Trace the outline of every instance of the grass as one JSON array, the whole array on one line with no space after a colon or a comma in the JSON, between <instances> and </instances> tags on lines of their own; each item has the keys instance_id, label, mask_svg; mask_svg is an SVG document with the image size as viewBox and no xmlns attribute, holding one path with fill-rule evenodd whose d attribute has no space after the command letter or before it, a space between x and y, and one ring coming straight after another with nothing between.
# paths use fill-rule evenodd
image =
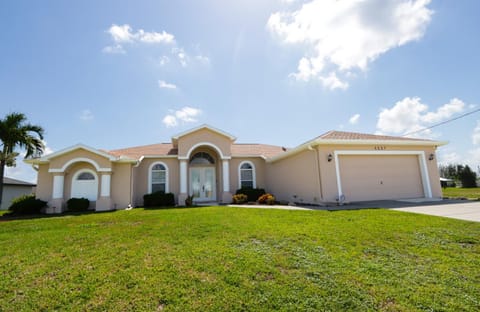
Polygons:
<instances>
[{"instance_id":1,"label":"grass","mask_svg":"<svg viewBox=\"0 0 480 312\"><path fill-rule=\"evenodd\" d=\"M369 310L392 311L479 311L480 304L480 224L476 223L379 209L369 210L329 212L323 211L296 211L216 207L186 209L152 210L137 209L117 212L8 221L0 221L0 311L55 310L82 311L189 311L204 310L223 311L268 310L291 311L362 311Z\"/></svg>"},{"instance_id":2,"label":"grass","mask_svg":"<svg viewBox=\"0 0 480 312\"><path fill-rule=\"evenodd\" d=\"M442 188L444 198L445 197L451 197L456 198L460 197L465 198L473 198L477 199L480 198L480 188L462 188L452 187Z\"/></svg>"}]
</instances>

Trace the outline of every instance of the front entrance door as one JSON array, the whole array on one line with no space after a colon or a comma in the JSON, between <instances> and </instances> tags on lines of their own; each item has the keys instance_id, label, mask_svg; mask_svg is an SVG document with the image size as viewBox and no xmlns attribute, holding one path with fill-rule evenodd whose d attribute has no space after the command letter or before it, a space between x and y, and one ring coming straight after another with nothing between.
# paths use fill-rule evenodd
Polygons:
<instances>
[{"instance_id":1,"label":"front entrance door","mask_svg":"<svg viewBox=\"0 0 480 312\"><path fill-rule=\"evenodd\" d=\"M215 179L215 167L191 167L190 170L190 194L194 196L194 201L200 202L203 201L212 201L216 200L216 196L215 187L216 186Z\"/></svg>"}]
</instances>

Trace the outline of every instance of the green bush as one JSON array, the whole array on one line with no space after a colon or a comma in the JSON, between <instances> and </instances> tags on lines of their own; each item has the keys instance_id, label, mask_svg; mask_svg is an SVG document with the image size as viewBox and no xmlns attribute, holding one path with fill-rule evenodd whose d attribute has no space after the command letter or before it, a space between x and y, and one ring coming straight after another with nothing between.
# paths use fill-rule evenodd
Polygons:
<instances>
[{"instance_id":1,"label":"green bush","mask_svg":"<svg viewBox=\"0 0 480 312\"><path fill-rule=\"evenodd\" d=\"M12 200L12 203L8 209L10 211L14 214L37 214L41 213L41 209L47 206L47 202L35 198L35 194L28 195L23 195Z\"/></svg>"},{"instance_id":2,"label":"green bush","mask_svg":"<svg viewBox=\"0 0 480 312\"><path fill-rule=\"evenodd\" d=\"M188 207L192 207L193 205L193 201L194 197L193 195L189 195L185 200L185 206Z\"/></svg>"},{"instance_id":3,"label":"green bush","mask_svg":"<svg viewBox=\"0 0 480 312\"><path fill-rule=\"evenodd\" d=\"M90 202L88 199L84 198L70 198L67 202L67 207L68 211L78 212L81 211L87 211L89 207Z\"/></svg>"},{"instance_id":4,"label":"green bush","mask_svg":"<svg viewBox=\"0 0 480 312\"><path fill-rule=\"evenodd\" d=\"M241 188L236 191L236 195L240 194L244 194L247 196L248 200L248 202L256 202L258 198L262 195L266 193L264 189L258 188Z\"/></svg>"},{"instance_id":5,"label":"green bush","mask_svg":"<svg viewBox=\"0 0 480 312\"><path fill-rule=\"evenodd\" d=\"M171 207L175 205L174 197L173 193L165 193L162 191L143 195L144 203L144 207Z\"/></svg>"},{"instance_id":6,"label":"green bush","mask_svg":"<svg viewBox=\"0 0 480 312\"><path fill-rule=\"evenodd\" d=\"M234 196L233 194L232 200L234 204L243 204L247 202L248 200L248 199L247 195L243 194L235 194Z\"/></svg>"}]
</instances>

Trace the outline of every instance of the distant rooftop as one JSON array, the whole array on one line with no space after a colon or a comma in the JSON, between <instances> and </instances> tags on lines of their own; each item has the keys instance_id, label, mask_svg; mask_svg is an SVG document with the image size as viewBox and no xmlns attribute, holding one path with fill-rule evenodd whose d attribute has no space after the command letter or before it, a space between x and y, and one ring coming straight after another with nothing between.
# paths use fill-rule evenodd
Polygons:
<instances>
[{"instance_id":1,"label":"distant rooftop","mask_svg":"<svg viewBox=\"0 0 480 312\"><path fill-rule=\"evenodd\" d=\"M6 177L4 177L3 180L4 185L16 185L31 186L35 186L37 185L29 182L28 182L15 179Z\"/></svg>"}]
</instances>

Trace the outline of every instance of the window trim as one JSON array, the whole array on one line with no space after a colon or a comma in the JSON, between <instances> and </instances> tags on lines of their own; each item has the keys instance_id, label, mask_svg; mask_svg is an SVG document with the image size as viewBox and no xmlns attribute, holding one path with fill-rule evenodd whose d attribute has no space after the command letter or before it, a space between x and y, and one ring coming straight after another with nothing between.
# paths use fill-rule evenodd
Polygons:
<instances>
[{"instance_id":1,"label":"window trim","mask_svg":"<svg viewBox=\"0 0 480 312\"><path fill-rule=\"evenodd\" d=\"M252 173L252 177L253 181L252 182L253 188L256 188L256 169L254 163L250 161L246 160L241 162L240 163L238 166L238 188L241 189L242 187L242 181L241 174L242 170L241 167L245 164L249 164L252 168L251 167ZM243 170L245 170L244 168Z\"/></svg>"},{"instance_id":2,"label":"window trim","mask_svg":"<svg viewBox=\"0 0 480 312\"><path fill-rule=\"evenodd\" d=\"M157 162L153 162L149 167L148 172L148 192L149 194L152 193L152 171L154 166L159 164L165 167L165 193L169 193L169 170L168 166L165 163L160 161L155 161Z\"/></svg>"}]
</instances>

